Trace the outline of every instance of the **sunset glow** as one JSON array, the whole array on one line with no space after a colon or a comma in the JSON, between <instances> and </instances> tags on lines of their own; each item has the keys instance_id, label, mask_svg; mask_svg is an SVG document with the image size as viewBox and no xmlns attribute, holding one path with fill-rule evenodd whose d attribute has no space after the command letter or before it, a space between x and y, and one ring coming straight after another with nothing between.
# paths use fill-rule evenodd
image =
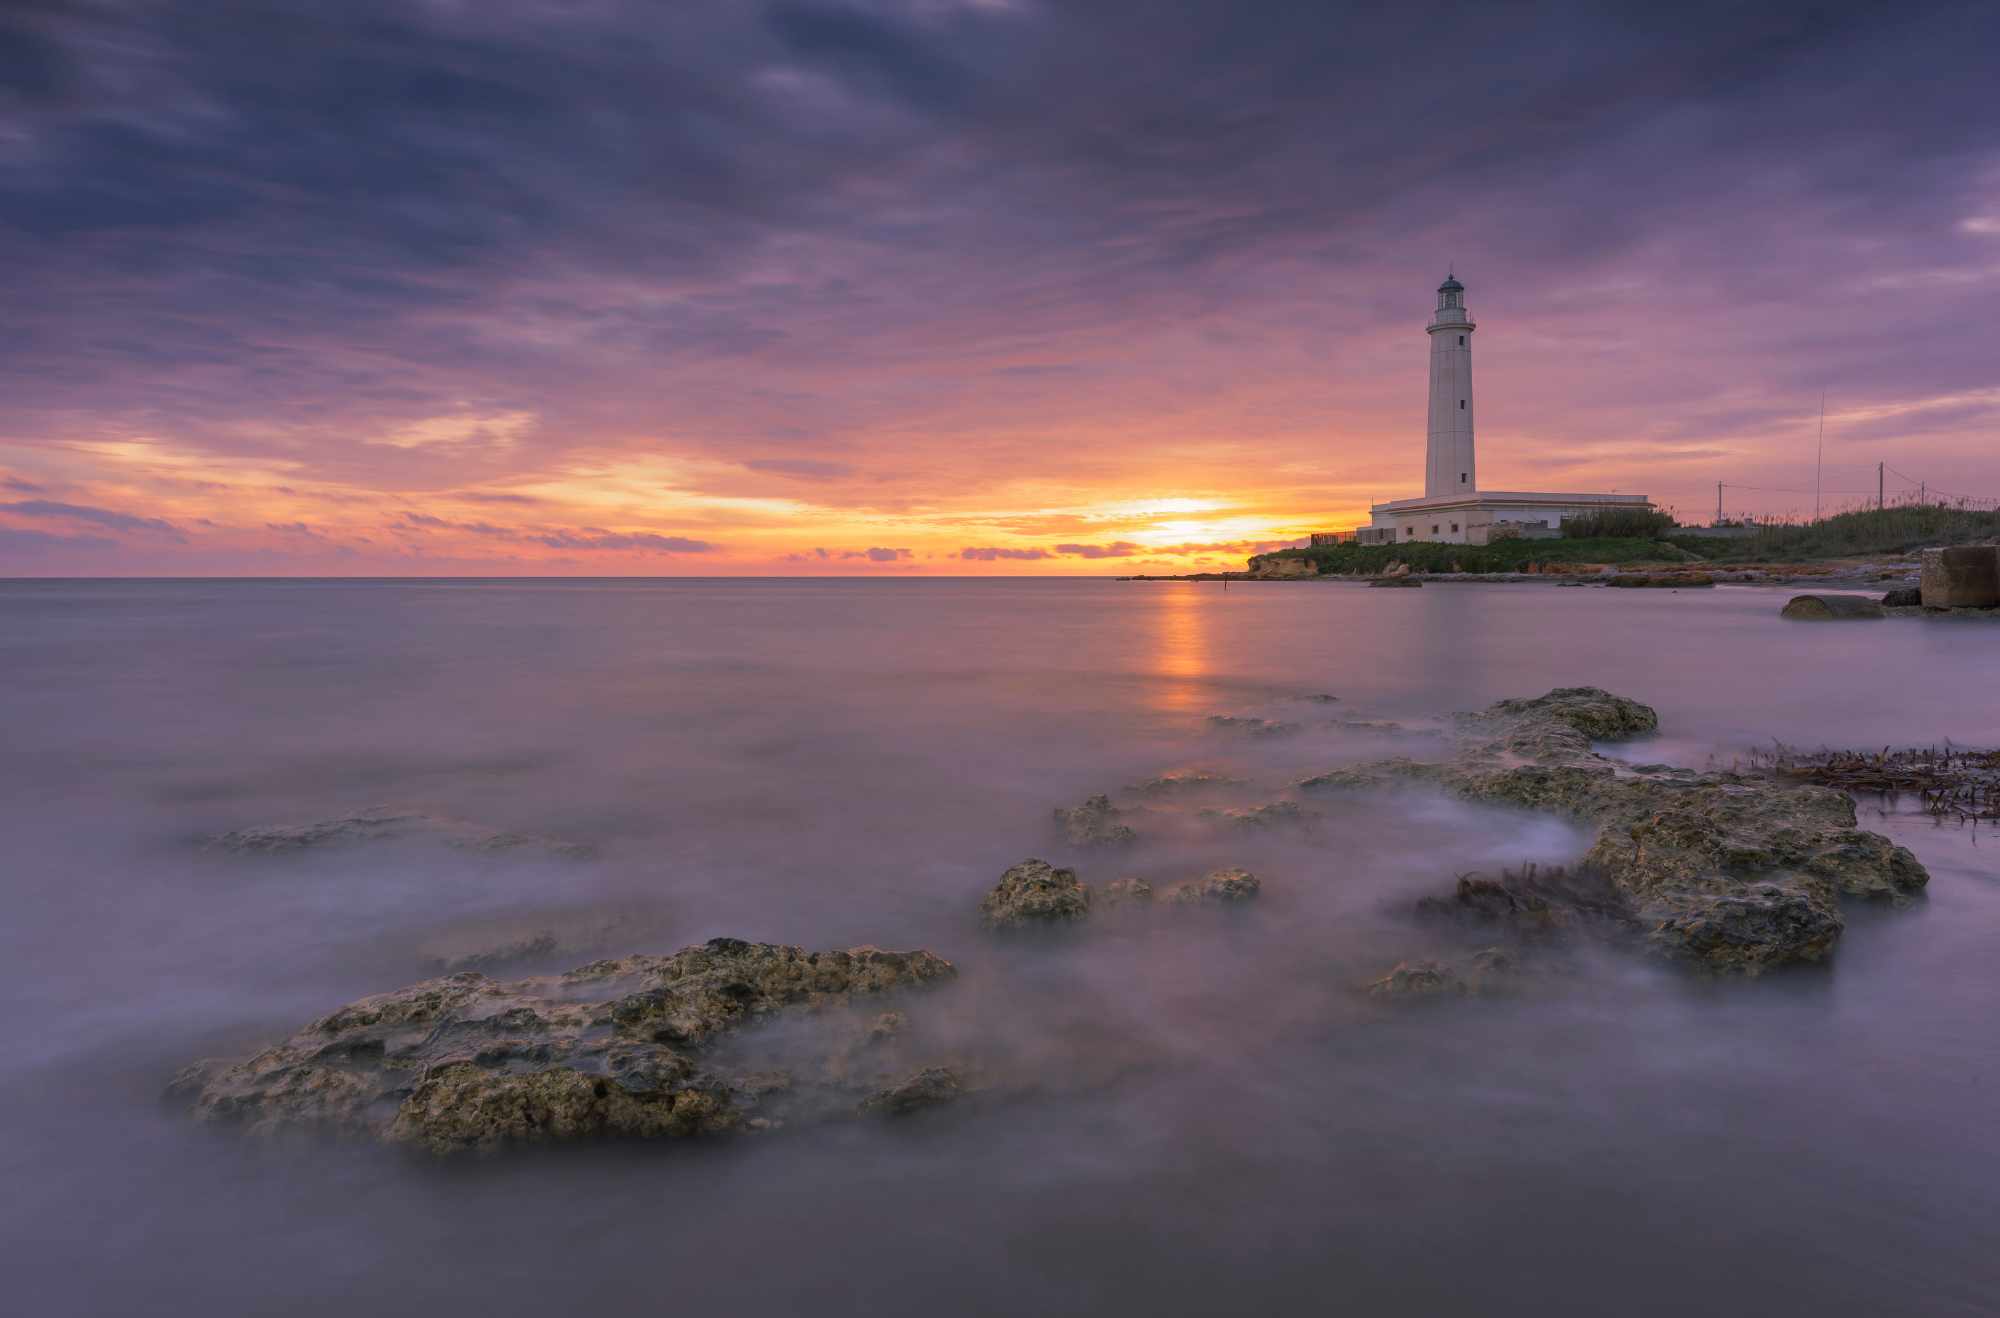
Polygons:
<instances>
[{"instance_id":1,"label":"sunset glow","mask_svg":"<svg viewBox=\"0 0 2000 1318\"><path fill-rule=\"evenodd\" d=\"M1836 505L1873 495L1878 461L1906 488L1993 500L2000 395L1979 317L2000 279L2000 162L1977 116L1936 112L1978 80L1980 43L1865 9L1801 29L1737 27L1679 62L1646 18L1546 32L1497 12L1460 16L1466 48L1507 80L1471 78L1472 136L1456 102L1396 92L1397 59L1349 60L1338 20L1212 9L1172 31L1062 6L883 2L839 9L414 6L328 10L269 60L247 38L218 55L189 16L48 11L32 28L64 76L0 106L0 244L11 270L0 416L0 574L1084 574L1236 567L1253 551L1365 521L1368 504L1421 486L1429 292L1454 262L1480 320L1481 483L1489 488L1644 492L1693 520L1713 514L1719 481L1730 514L1809 511L1824 394L1824 491ZM1204 48L1226 48L1262 70L1254 83L1190 79ZM1427 59L1423 23L1373 41Z\"/></svg>"}]
</instances>

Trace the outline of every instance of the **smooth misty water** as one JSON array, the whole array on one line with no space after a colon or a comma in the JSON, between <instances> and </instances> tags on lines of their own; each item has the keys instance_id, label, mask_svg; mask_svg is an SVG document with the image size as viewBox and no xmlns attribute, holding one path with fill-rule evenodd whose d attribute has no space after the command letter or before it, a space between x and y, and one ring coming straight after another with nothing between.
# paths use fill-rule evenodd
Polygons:
<instances>
[{"instance_id":1,"label":"smooth misty water","mask_svg":"<svg viewBox=\"0 0 2000 1318\"><path fill-rule=\"evenodd\" d=\"M1392 735L1331 728L1261 740L1209 728L1208 713L1414 718L1567 684L1598 683L1658 706L1662 735L1621 754L1699 764L1761 741L2000 744L2000 630L1952 623L1783 624L1771 591L1623 592L1464 586L1393 592L1317 584L702 582L0 583L0 820L7 894L0 973L10 1027L0 1063L0 1235L8 1309L24 1314L781 1313L1990 1314L2000 1291L1998 840L1864 804L1864 820L1913 847L1934 874L1929 899L1906 913L1857 913L1831 969L1713 987L1610 960L1555 997L1387 1012L1354 990L1434 939L1408 907L1464 870L1574 855L1582 835L1554 821L1409 796L1334 801L1316 834L1219 841L1184 823L1116 862L1069 854L1049 836L1048 810L1173 767L1212 766L1274 786L1336 763L1414 749ZM817 946L927 946L956 960L964 978L915 1007L946 1037L976 1041L1036 1093L895 1125L848 1124L704 1146L623 1147L445 1165L365 1148L252 1145L158 1107L162 1080L193 1057L250 1050L347 1000L424 977L429 956L545 926L599 952L664 951L720 934ZM1005 866L1030 854L1165 882L1238 862L1266 877L1265 898L1244 919L1143 919L1064 939L993 942L973 922L978 898ZM223 828L324 819L385 801L600 844L599 861L471 856L413 842L254 860L201 853L198 839Z\"/></svg>"}]
</instances>

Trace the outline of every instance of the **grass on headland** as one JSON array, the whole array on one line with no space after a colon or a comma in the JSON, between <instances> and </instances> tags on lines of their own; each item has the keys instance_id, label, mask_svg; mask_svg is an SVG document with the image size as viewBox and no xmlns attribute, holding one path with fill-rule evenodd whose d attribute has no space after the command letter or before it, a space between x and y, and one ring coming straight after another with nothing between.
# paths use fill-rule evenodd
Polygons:
<instances>
[{"instance_id":1,"label":"grass on headland","mask_svg":"<svg viewBox=\"0 0 2000 1318\"><path fill-rule=\"evenodd\" d=\"M1262 559L1306 559L1316 562L1318 574L1379 574L1393 562L1408 564L1415 572L1520 572L1532 565L1585 563L1600 564L1691 562L1695 556L1663 541L1633 537L1606 538L1537 540L1504 540L1483 546L1432 542L1415 542L1393 545L1341 545L1281 550L1258 556Z\"/></svg>"},{"instance_id":2,"label":"grass on headland","mask_svg":"<svg viewBox=\"0 0 2000 1318\"><path fill-rule=\"evenodd\" d=\"M1730 539L1668 536L1671 542L1715 562L1793 562L1883 554L1904 554L1921 548L1992 540L2000 536L2000 512L1934 503L1851 510L1809 523L1765 525L1748 536Z\"/></svg>"}]
</instances>

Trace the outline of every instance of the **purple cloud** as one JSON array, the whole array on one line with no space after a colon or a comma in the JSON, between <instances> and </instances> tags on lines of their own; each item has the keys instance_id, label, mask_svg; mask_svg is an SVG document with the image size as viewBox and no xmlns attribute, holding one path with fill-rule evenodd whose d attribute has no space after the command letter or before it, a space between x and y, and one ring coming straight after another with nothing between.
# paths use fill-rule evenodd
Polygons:
<instances>
[{"instance_id":1,"label":"purple cloud","mask_svg":"<svg viewBox=\"0 0 2000 1318\"><path fill-rule=\"evenodd\" d=\"M62 519L89 523L115 530L152 532L180 538L182 533L176 526L162 519L138 516L102 508L41 500L0 503L0 511L26 517Z\"/></svg>"},{"instance_id":2,"label":"purple cloud","mask_svg":"<svg viewBox=\"0 0 2000 1318\"><path fill-rule=\"evenodd\" d=\"M1141 551L1142 546L1134 543L1121 541L1108 544L1060 544L1055 548L1058 554L1093 559L1128 557Z\"/></svg>"}]
</instances>

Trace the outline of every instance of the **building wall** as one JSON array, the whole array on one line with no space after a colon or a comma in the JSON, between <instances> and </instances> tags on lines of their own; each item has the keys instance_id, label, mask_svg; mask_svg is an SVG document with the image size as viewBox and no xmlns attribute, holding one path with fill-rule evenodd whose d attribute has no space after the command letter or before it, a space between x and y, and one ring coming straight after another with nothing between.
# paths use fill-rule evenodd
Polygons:
<instances>
[{"instance_id":1,"label":"building wall","mask_svg":"<svg viewBox=\"0 0 2000 1318\"><path fill-rule=\"evenodd\" d=\"M1582 501L1572 504L1480 500L1464 508L1383 510L1372 513L1371 529L1389 529L1396 543L1438 542L1476 544L1488 544L1494 522L1522 523L1524 536L1558 535L1563 518L1602 511L1608 505L1600 501ZM1621 502L1611 506L1634 506L1633 502Z\"/></svg>"}]
</instances>

